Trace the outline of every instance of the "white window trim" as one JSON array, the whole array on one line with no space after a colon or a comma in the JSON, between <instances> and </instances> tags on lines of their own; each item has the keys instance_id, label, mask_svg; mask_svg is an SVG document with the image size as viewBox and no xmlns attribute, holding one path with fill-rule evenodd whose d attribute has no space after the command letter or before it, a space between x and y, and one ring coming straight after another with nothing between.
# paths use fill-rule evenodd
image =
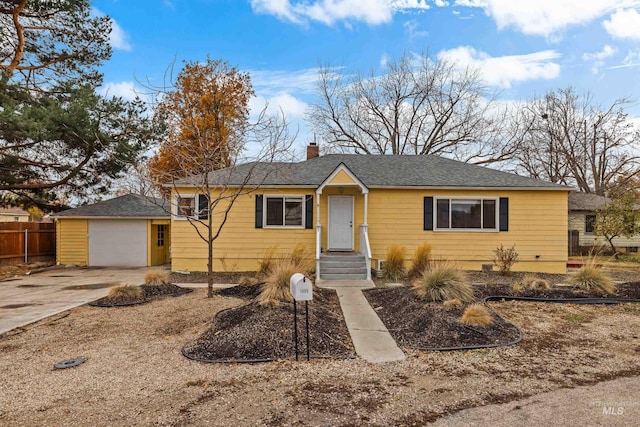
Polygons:
<instances>
[{"instance_id":1,"label":"white window trim","mask_svg":"<svg viewBox=\"0 0 640 427\"><path fill-rule=\"evenodd\" d=\"M187 194L175 194L174 196L173 211L173 215L175 220L180 220L197 219L197 215L188 216L179 214L179 199L187 199L189 198L194 199L194 213L196 213L198 208L197 203L198 202L197 198L197 194L191 193Z\"/></svg>"},{"instance_id":2,"label":"white window trim","mask_svg":"<svg viewBox=\"0 0 640 427\"><path fill-rule=\"evenodd\" d=\"M274 229L305 229L306 219L306 198L309 195L299 194L264 194L263 197L263 228ZM301 225L267 225L267 200L270 198L281 198L286 200L288 198L294 199L296 198L301 199L302 211L302 220ZM283 208L284 210L284 203ZM284 222L284 215L283 220Z\"/></svg>"},{"instance_id":3,"label":"white window trim","mask_svg":"<svg viewBox=\"0 0 640 427\"><path fill-rule=\"evenodd\" d=\"M500 215L499 217L500 209L500 197L468 196L440 196L438 197L434 197L433 216L433 230L439 232L463 232L486 233L495 233L499 232L500 226ZM450 208L452 200L491 200L495 201L495 228L441 228L437 227L437 206L438 200L448 200ZM484 210L481 208L481 225L484 221ZM451 209L449 209L449 225L451 225Z\"/></svg>"}]
</instances>

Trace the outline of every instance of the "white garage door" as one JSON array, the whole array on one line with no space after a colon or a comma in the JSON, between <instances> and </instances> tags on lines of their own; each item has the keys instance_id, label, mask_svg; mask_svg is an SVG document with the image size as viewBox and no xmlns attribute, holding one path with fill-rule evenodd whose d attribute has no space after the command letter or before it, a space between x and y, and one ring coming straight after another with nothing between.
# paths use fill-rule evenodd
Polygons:
<instances>
[{"instance_id":1,"label":"white garage door","mask_svg":"<svg viewBox=\"0 0 640 427\"><path fill-rule=\"evenodd\" d=\"M146 266L147 262L147 220L89 220L89 266Z\"/></svg>"}]
</instances>

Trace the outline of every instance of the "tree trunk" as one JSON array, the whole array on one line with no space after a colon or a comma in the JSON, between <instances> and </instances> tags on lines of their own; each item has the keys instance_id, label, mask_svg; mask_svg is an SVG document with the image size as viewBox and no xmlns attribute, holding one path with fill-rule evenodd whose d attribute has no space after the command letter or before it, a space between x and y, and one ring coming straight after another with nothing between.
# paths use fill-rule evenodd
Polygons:
<instances>
[{"instance_id":1,"label":"tree trunk","mask_svg":"<svg viewBox=\"0 0 640 427\"><path fill-rule=\"evenodd\" d=\"M607 240L613 252L614 257L617 259L618 257L617 250L613 243L613 239L616 237L614 236Z\"/></svg>"}]
</instances>

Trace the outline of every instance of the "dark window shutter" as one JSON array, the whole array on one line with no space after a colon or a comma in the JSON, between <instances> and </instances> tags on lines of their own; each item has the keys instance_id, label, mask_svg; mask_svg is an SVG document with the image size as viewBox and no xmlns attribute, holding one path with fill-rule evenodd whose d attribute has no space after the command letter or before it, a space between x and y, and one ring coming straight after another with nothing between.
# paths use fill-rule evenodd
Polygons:
<instances>
[{"instance_id":1,"label":"dark window shutter","mask_svg":"<svg viewBox=\"0 0 640 427\"><path fill-rule=\"evenodd\" d=\"M499 203L499 231L509 231L509 198L500 198Z\"/></svg>"},{"instance_id":2,"label":"dark window shutter","mask_svg":"<svg viewBox=\"0 0 640 427\"><path fill-rule=\"evenodd\" d=\"M312 229L313 227L313 218L314 202L313 204L314 197L312 196L306 196L305 201L305 229Z\"/></svg>"},{"instance_id":3,"label":"dark window shutter","mask_svg":"<svg viewBox=\"0 0 640 427\"><path fill-rule=\"evenodd\" d=\"M256 195L256 199L255 220L255 228L263 228L263 195Z\"/></svg>"},{"instance_id":4,"label":"dark window shutter","mask_svg":"<svg viewBox=\"0 0 640 427\"><path fill-rule=\"evenodd\" d=\"M202 194L198 195L198 219L208 219L209 211L209 203L208 198L205 194Z\"/></svg>"},{"instance_id":5,"label":"dark window shutter","mask_svg":"<svg viewBox=\"0 0 640 427\"><path fill-rule=\"evenodd\" d=\"M433 230L433 197L424 197L424 219L423 230Z\"/></svg>"}]
</instances>

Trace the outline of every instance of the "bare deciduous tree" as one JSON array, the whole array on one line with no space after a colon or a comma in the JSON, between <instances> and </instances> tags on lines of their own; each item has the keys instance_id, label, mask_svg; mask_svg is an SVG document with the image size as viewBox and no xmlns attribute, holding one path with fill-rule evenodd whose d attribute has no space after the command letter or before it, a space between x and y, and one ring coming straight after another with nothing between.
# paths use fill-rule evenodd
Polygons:
<instances>
[{"instance_id":1,"label":"bare deciduous tree","mask_svg":"<svg viewBox=\"0 0 640 427\"><path fill-rule=\"evenodd\" d=\"M273 173L284 173L282 164L272 163L276 160L285 160L295 137L289 133L288 123L284 115L270 116L266 114L267 106L252 120L249 113L248 104L253 91L249 75L241 72L224 61L210 59L205 63L188 63L178 75L174 89L164 94L156 111L158 120L165 124L168 136L156 156L149 163L149 172L153 181L161 180L172 192L173 213L186 219L207 247L208 296L213 297L213 260L214 242L220 236L236 200L241 196L253 192Z\"/></svg>"},{"instance_id":2,"label":"bare deciduous tree","mask_svg":"<svg viewBox=\"0 0 640 427\"><path fill-rule=\"evenodd\" d=\"M336 68L321 66L319 72L319 91L320 101L309 110L308 117L314 130L325 139L331 149L343 152L356 152L370 154L406 154L419 155L436 154L453 156L460 160L481 163L510 159L512 146L497 138L496 126L501 122L493 97L488 95L477 70L470 69L460 70L455 65L443 60L434 60L425 55L418 58L404 55L397 60L388 62L381 74L347 76Z\"/></svg>"},{"instance_id":3,"label":"bare deciduous tree","mask_svg":"<svg viewBox=\"0 0 640 427\"><path fill-rule=\"evenodd\" d=\"M618 99L606 108L596 104L590 94L578 95L572 87L549 92L545 96L533 99L522 106L516 120L516 125L521 127L522 123L530 123L524 130L516 152L517 170L536 178L569 185L575 185L583 192L604 195L615 186L620 179L634 176L638 170L640 157L637 156L640 135L629 120L623 109L628 100Z\"/></svg>"}]
</instances>

